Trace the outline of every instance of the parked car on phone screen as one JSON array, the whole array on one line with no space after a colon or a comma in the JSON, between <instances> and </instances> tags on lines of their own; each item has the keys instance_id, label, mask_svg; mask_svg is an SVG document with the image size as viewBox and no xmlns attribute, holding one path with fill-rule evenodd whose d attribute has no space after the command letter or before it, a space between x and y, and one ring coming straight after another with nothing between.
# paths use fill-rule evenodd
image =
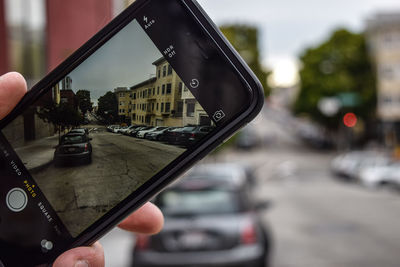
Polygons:
<instances>
[{"instance_id":1,"label":"parked car on phone screen","mask_svg":"<svg viewBox=\"0 0 400 267\"><path fill-rule=\"evenodd\" d=\"M124 135L126 135L126 134L129 130L133 129L134 126L128 126L128 127L120 129L119 132L120 133Z\"/></svg>"},{"instance_id":2,"label":"parked car on phone screen","mask_svg":"<svg viewBox=\"0 0 400 267\"><path fill-rule=\"evenodd\" d=\"M143 127L139 127L135 129L132 131L131 130L130 136L135 137L137 137L137 134L139 131L146 130L153 128L152 126L141 126Z\"/></svg>"},{"instance_id":3,"label":"parked car on phone screen","mask_svg":"<svg viewBox=\"0 0 400 267\"><path fill-rule=\"evenodd\" d=\"M75 128L68 132L70 134L76 133L80 134L78 133L85 134L89 134L89 130L86 128Z\"/></svg>"},{"instance_id":4,"label":"parked car on phone screen","mask_svg":"<svg viewBox=\"0 0 400 267\"><path fill-rule=\"evenodd\" d=\"M215 128L211 126L190 126L188 127L184 127L178 136L176 141L178 145L185 146L189 146L195 143L209 133Z\"/></svg>"},{"instance_id":5,"label":"parked car on phone screen","mask_svg":"<svg viewBox=\"0 0 400 267\"><path fill-rule=\"evenodd\" d=\"M165 133L162 139L162 141L166 142L170 144L177 144L178 140L178 136L179 136L183 129L183 127L177 127L176 129L170 130L166 132Z\"/></svg>"},{"instance_id":6,"label":"parked car on phone screen","mask_svg":"<svg viewBox=\"0 0 400 267\"><path fill-rule=\"evenodd\" d=\"M134 125L136 126L132 126L127 130L126 130L124 134L130 136L131 136L134 131L135 133L137 129L141 127L147 127L144 125Z\"/></svg>"},{"instance_id":7,"label":"parked car on phone screen","mask_svg":"<svg viewBox=\"0 0 400 267\"><path fill-rule=\"evenodd\" d=\"M261 221L258 211L266 207L265 203L255 204L247 187L242 184L246 183L246 179L225 179L220 176L202 177L188 175L179 182L174 184L158 195L154 201L163 211L165 218L165 224L163 230L157 235L152 236L138 235L134 249L132 266L137 267L151 266L155 267L162 266L173 266L177 267L190 266L220 266L263 267L268 266L271 243L271 238L267 227Z\"/></svg>"},{"instance_id":8,"label":"parked car on phone screen","mask_svg":"<svg viewBox=\"0 0 400 267\"><path fill-rule=\"evenodd\" d=\"M164 129L160 130L153 131L148 133L147 134L145 138L146 139L156 141L162 141L162 136L168 131L170 131L176 128L177 127L165 127Z\"/></svg>"},{"instance_id":9,"label":"parked car on phone screen","mask_svg":"<svg viewBox=\"0 0 400 267\"><path fill-rule=\"evenodd\" d=\"M58 144L54 153L54 161L56 166L59 166L64 163L83 163L90 164L92 161L92 146L90 142L91 138L89 138L87 134L77 133L70 133L62 136Z\"/></svg>"},{"instance_id":10,"label":"parked car on phone screen","mask_svg":"<svg viewBox=\"0 0 400 267\"><path fill-rule=\"evenodd\" d=\"M138 132L137 135L138 138L142 138L144 139L148 133L161 130L165 129L168 127L157 126L159 127L154 127L147 130L143 130Z\"/></svg>"}]
</instances>

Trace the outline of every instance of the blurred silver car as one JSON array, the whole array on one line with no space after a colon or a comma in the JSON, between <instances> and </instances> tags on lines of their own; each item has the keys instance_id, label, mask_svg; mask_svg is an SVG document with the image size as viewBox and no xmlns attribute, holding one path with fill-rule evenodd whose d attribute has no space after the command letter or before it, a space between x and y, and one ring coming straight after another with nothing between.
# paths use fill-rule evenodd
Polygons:
<instances>
[{"instance_id":1,"label":"blurred silver car","mask_svg":"<svg viewBox=\"0 0 400 267\"><path fill-rule=\"evenodd\" d=\"M382 186L390 186L396 188L400 188L400 164L394 164L386 166L372 166L363 168L360 172L360 182L365 186L369 188L374 189L378 188Z\"/></svg>"},{"instance_id":2,"label":"blurred silver car","mask_svg":"<svg viewBox=\"0 0 400 267\"><path fill-rule=\"evenodd\" d=\"M350 179L355 180L359 179L360 172L363 168L368 167L388 166L391 162L391 159L385 154L373 151L354 151L340 155L333 160L331 166L332 171L336 174L343 177Z\"/></svg>"},{"instance_id":3,"label":"blurred silver car","mask_svg":"<svg viewBox=\"0 0 400 267\"><path fill-rule=\"evenodd\" d=\"M157 196L155 202L161 209L165 216L165 226L161 233L154 236L138 235L133 254L133 266L137 267L164 266L174 267L185 266L219 266L264 267L268 266L271 243L271 238L267 227L261 221L258 211L266 207L266 203L255 204L252 200L248 188L242 183L247 183L247 179L226 179L228 175L210 176L205 177L189 175L178 183L174 184Z\"/></svg>"}]
</instances>

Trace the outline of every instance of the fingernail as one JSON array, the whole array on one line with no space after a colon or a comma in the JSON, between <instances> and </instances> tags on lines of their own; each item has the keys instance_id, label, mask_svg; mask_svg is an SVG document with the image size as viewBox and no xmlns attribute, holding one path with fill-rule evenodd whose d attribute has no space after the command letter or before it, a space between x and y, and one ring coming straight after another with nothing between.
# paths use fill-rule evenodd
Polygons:
<instances>
[{"instance_id":1,"label":"fingernail","mask_svg":"<svg viewBox=\"0 0 400 267\"><path fill-rule=\"evenodd\" d=\"M83 260L80 260L76 262L74 266L75 267L89 267L89 265L87 261Z\"/></svg>"}]
</instances>

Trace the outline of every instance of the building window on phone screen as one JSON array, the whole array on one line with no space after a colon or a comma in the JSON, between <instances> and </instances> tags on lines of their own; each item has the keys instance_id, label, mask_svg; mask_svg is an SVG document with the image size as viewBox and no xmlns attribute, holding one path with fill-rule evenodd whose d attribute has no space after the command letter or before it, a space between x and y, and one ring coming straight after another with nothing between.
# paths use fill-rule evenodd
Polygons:
<instances>
[{"instance_id":1,"label":"building window on phone screen","mask_svg":"<svg viewBox=\"0 0 400 267\"><path fill-rule=\"evenodd\" d=\"M172 75L172 66L170 65L168 65L168 73L166 74L171 75Z\"/></svg>"},{"instance_id":2,"label":"building window on phone screen","mask_svg":"<svg viewBox=\"0 0 400 267\"><path fill-rule=\"evenodd\" d=\"M158 78L162 77L161 76L161 70L159 68L158 73Z\"/></svg>"},{"instance_id":3,"label":"building window on phone screen","mask_svg":"<svg viewBox=\"0 0 400 267\"><path fill-rule=\"evenodd\" d=\"M163 77L167 76L166 75L167 70L166 72L166 66L163 66Z\"/></svg>"},{"instance_id":4,"label":"building window on phone screen","mask_svg":"<svg viewBox=\"0 0 400 267\"><path fill-rule=\"evenodd\" d=\"M166 87L166 94L171 94L172 84L170 83L168 83Z\"/></svg>"},{"instance_id":5,"label":"building window on phone screen","mask_svg":"<svg viewBox=\"0 0 400 267\"><path fill-rule=\"evenodd\" d=\"M165 105L165 112L170 112L171 103L169 102L168 101Z\"/></svg>"},{"instance_id":6,"label":"building window on phone screen","mask_svg":"<svg viewBox=\"0 0 400 267\"><path fill-rule=\"evenodd\" d=\"M162 95L166 94L165 93L165 84L163 84L162 87Z\"/></svg>"},{"instance_id":7,"label":"building window on phone screen","mask_svg":"<svg viewBox=\"0 0 400 267\"><path fill-rule=\"evenodd\" d=\"M164 103L161 103L161 112L164 112Z\"/></svg>"},{"instance_id":8,"label":"building window on phone screen","mask_svg":"<svg viewBox=\"0 0 400 267\"><path fill-rule=\"evenodd\" d=\"M195 105L195 103L187 103L187 116L190 117L194 117Z\"/></svg>"},{"instance_id":9,"label":"building window on phone screen","mask_svg":"<svg viewBox=\"0 0 400 267\"><path fill-rule=\"evenodd\" d=\"M159 103L156 103L156 109L158 112L159 108Z\"/></svg>"}]
</instances>

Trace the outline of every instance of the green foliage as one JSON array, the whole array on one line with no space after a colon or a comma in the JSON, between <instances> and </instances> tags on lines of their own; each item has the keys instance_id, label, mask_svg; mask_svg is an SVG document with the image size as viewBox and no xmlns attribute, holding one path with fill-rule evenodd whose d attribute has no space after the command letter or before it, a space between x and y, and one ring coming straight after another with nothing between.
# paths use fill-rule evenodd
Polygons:
<instances>
[{"instance_id":1,"label":"green foliage","mask_svg":"<svg viewBox=\"0 0 400 267\"><path fill-rule=\"evenodd\" d=\"M116 96L114 92L109 91L103 96L99 98L98 102L98 106L97 115L101 117L105 123L110 124L114 123L119 120L118 119L118 101Z\"/></svg>"},{"instance_id":2,"label":"green foliage","mask_svg":"<svg viewBox=\"0 0 400 267\"><path fill-rule=\"evenodd\" d=\"M43 120L54 125L58 131L59 135L62 130L73 128L81 125L83 121L82 114L74 108L74 107L67 103L63 103L57 104L51 101L40 107L37 112L38 116Z\"/></svg>"},{"instance_id":3,"label":"green foliage","mask_svg":"<svg viewBox=\"0 0 400 267\"><path fill-rule=\"evenodd\" d=\"M78 99L78 105L83 114L85 114L89 111L90 113L93 109L91 101L90 91L86 90L80 90L78 91L77 91L76 95Z\"/></svg>"},{"instance_id":4,"label":"green foliage","mask_svg":"<svg viewBox=\"0 0 400 267\"><path fill-rule=\"evenodd\" d=\"M296 114L305 114L321 124L329 128L334 129L338 127L342 116L345 112L352 111L365 120L369 120L373 118L375 112L376 100L376 88L375 77L372 65L368 56L366 42L363 34L352 33L344 29L339 29L333 33L329 39L317 47L306 49L301 56L302 68L300 72L301 84L301 89L294 106L294 110ZM318 103L322 97L333 97L351 94L361 101L352 107L342 107L339 113L332 117L327 117L322 114L318 108Z\"/></svg>"},{"instance_id":5,"label":"green foliage","mask_svg":"<svg viewBox=\"0 0 400 267\"><path fill-rule=\"evenodd\" d=\"M231 43L235 49L236 49L246 62L258 78L263 86L265 95L269 95L270 91L270 88L267 83L267 79L270 72L265 71L262 67L260 60L260 51L258 42L259 38L259 33L257 28L255 27L244 25L227 25L220 28L222 32Z\"/></svg>"}]
</instances>

